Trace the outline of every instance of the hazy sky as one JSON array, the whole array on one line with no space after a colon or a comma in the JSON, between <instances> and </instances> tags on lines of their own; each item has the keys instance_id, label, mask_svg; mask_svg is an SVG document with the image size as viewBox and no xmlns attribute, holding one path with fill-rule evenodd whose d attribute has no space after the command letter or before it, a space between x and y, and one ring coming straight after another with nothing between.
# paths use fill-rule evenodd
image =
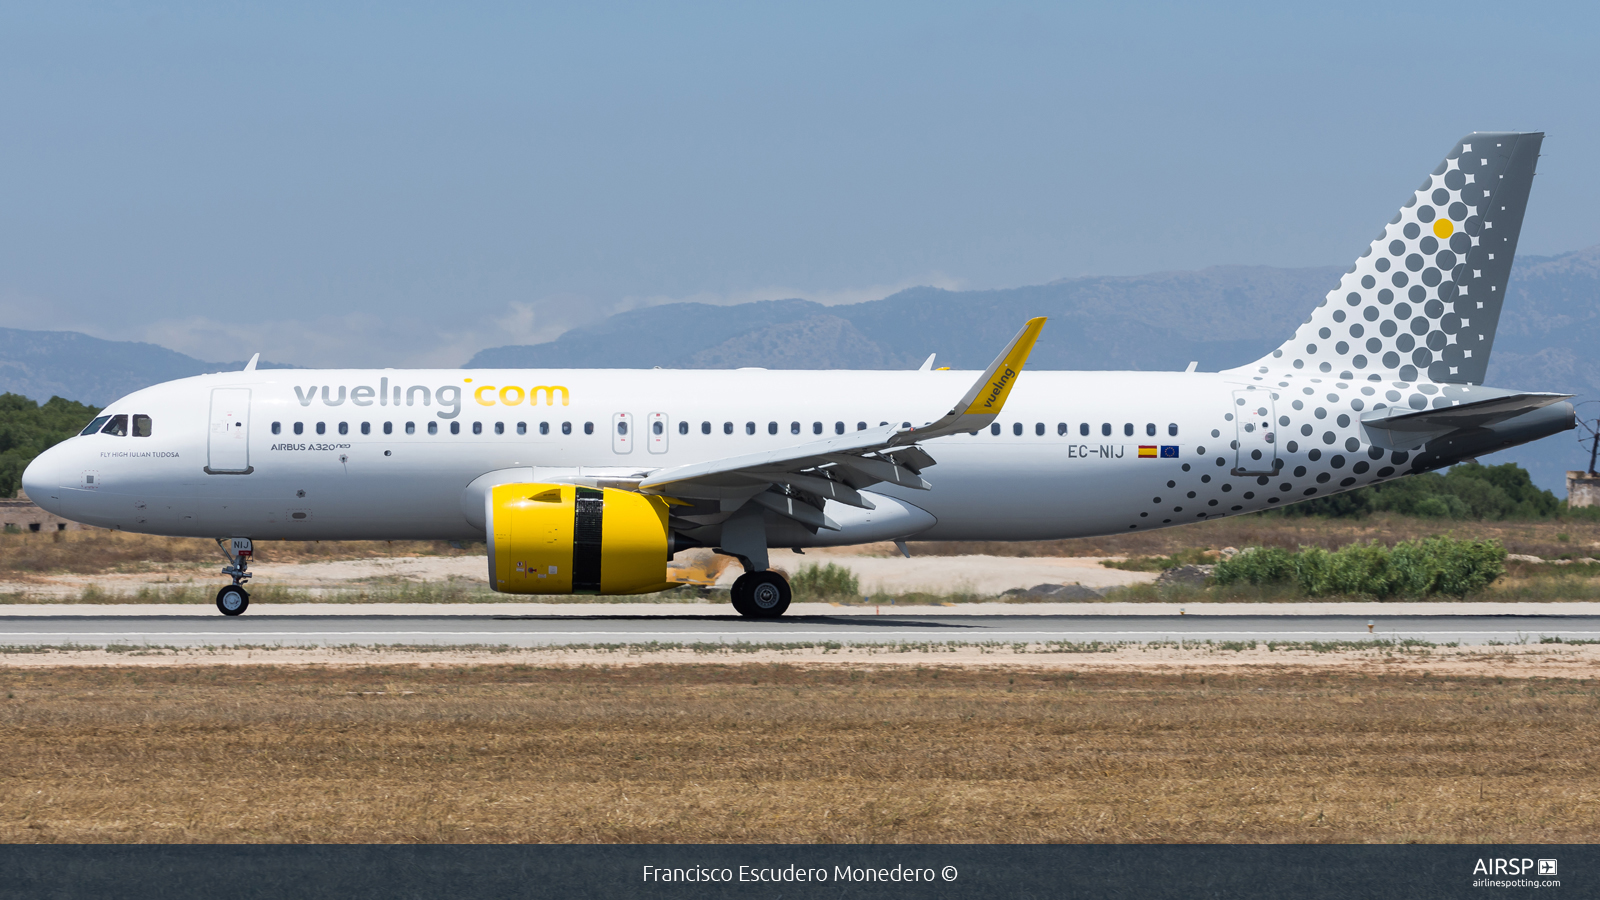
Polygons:
<instances>
[{"instance_id":1,"label":"hazy sky","mask_svg":"<svg viewBox=\"0 0 1600 900\"><path fill-rule=\"evenodd\" d=\"M209 3L4 4L0 17L0 325L148 340L212 361L264 356L309 365L460 364L483 346L535 342L626 307L686 299L720 302L799 296L832 303L876 298L911 284L979 288L1230 263L1294 266L1347 264L1465 131L1548 131L1521 250L1546 255L1600 243L1599 15L1594 4L1392 3L1110 4L1087 10L1060 4L595 4Z\"/></svg>"}]
</instances>

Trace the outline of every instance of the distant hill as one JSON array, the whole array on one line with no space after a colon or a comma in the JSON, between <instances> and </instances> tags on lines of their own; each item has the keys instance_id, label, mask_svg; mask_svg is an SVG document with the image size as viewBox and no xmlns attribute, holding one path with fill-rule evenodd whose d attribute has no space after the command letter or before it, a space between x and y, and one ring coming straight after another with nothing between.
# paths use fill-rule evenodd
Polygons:
<instances>
[{"instance_id":1,"label":"distant hill","mask_svg":"<svg viewBox=\"0 0 1600 900\"><path fill-rule=\"evenodd\" d=\"M1179 370L1193 359L1210 372L1250 362L1276 347L1339 280L1339 267L1290 269L1228 266L1139 276L1079 278L1008 290L965 291L913 288L876 301L831 307L797 299L724 306L684 303L633 310L569 332L548 343L487 349L474 356L468 367L873 368L908 368L937 351L939 365L980 369L1028 316L1051 316L1029 365L1046 369ZM1488 382L1498 386L1574 393L1577 401L1600 398L1600 246L1552 257L1519 257L1488 371ZM1564 470L1586 466L1588 457L1569 434L1496 455L1491 462L1517 461L1530 470L1537 484L1564 497Z\"/></svg>"},{"instance_id":2,"label":"distant hill","mask_svg":"<svg viewBox=\"0 0 1600 900\"><path fill-rule=\"evenodd\" d=\"M208 363L153 344L105 340L74 332L32 331L0 328L0 393L15 393L42 403L54 395L100 407L128 393L161 382L194 375L242 368L245 362ZM279 364L261 362L260 368L285 368Z\"/></svg>"},{"instance_id":3,"label":"distant hill","mask_svg":"<svg viewBox=\"0 0 1600 900\"><path fill-rule=\"evenodd\" d=\"M1002 290L957 292L925 287L906 290L877 301L830 307L802 300L767 301L729 306L683 303L634 310L566 333L551 343L484 349L467 367L627 367L724 368L746 366L777 368L902 368L917 365L935 351L940 365L981 369L1028 316L1047 315L1053 318L1034 352L1032 365L1050 369L1181 369L1192 359L1211 370L1250 361L1277 346L1338 279L1337 268L1215 267L1199 271L1064 280L1045 285Z\"/></svg>"}]
</instances>

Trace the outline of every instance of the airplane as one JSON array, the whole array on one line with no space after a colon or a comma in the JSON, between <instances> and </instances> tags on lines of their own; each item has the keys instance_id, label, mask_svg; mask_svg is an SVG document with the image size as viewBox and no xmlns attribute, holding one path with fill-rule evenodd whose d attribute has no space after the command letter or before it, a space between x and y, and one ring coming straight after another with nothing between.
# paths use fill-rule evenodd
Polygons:
<instances>
[{"instance_id":1,"label":"airplane","mask_svg":"<svg viewBox=\"0 0 1600 900\"><path fill-rule=\"evenodd\" d=\"M1571 395L1483 386L1543 133L1488 132L1462 137L1289 339L1258 361L1218 372L1026 371L1024 366L1045 319L1031 319L982 374L923 367L917 371L467 370L258 370L254 358L241 370L180 379L135 392L112 403L80 433L38 456L22 476L26 494L55 515L115 530L216 539L229 561L215 604L225 616L246 611L254 540L484 540L490 588L509 594L640 594L673 588L667 564L678 551L704 546L736 558L744 570L731 587L732 607L747 618L781 617L793 596L785 576L770 567L769 550L912 540L1042 540L1134 532L1256 512L1439 468L1574 428Z\"/></svg>"}]
</instances>

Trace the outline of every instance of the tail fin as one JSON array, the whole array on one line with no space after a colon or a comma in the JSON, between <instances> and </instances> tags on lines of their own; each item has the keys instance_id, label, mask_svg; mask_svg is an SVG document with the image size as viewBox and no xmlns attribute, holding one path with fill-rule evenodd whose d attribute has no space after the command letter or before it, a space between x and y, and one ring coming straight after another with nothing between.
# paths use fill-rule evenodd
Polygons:
<instances>
[{"instance_id":1,"label":"tail fin","mask_svg":"<svg viewBox=\"0 0 1600 900\"><path fill-rule=\"evenodd\" d=\"M1260 374L1282 370L1305 370L1355 380L1481 384L1486 371L1542 140L1543 133L1490 133L1474 133L1461 139L1289 341L1248 368Z\"/></svg>"}]
</instances>

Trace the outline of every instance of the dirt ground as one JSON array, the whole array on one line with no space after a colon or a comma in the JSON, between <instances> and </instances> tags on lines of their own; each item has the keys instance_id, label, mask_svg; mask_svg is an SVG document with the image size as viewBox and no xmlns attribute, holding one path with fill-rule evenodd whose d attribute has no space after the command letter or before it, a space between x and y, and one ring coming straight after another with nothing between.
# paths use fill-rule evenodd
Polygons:
<instances>
[{"instance_id":1,"label":"dirt ground","mask_svg":"<svg viewBox=\"0 0 1600 900\"><path fill-rule=\"evenodd\" d=\"M1174 666L1165 671L1039 666L742 663L538 665L457 661L439 665L64 667L0 670L0 842L1490 842L1589 842L1600 826L1600 759L1592 750L1600 694L1592 666L1553 677L1525 672L1468 674L1371 660L1345 666Z\"/></svg>"}]
</instances>

